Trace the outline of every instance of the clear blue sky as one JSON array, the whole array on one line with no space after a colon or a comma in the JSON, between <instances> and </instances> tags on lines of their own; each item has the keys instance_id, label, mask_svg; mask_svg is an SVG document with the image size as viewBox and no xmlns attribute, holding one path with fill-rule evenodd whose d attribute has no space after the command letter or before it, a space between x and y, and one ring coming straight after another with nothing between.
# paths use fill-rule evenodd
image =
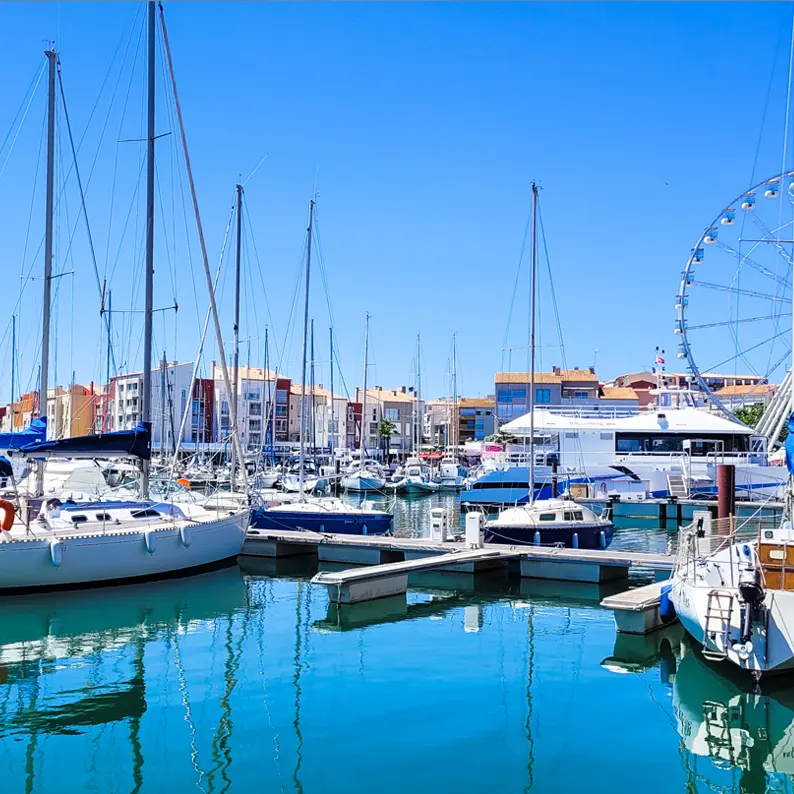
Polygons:
<instances>
[{"instance_id":1,"label":"clear blue sky","mask_svg":"<svg viewBox=\"0 0 794 794\"><path fill-rule=\"evenodd\" d=\"M650 365L657 343L674 359L674 304L681 270L698 235L725 204L757 178L780 171L791 5L773 3L333 4L182 3L165 5L211 262L215 267L236 179L268 156L245 190L275 332L283 341L300 260L309 197L317 189L323 258L345 379L350 389L361 381L364 312L373 314L370 383L391 387L410 383L416 334L423 334L423 374L427 396L443 395L452 334L458 332L459 391L471 395L489 393L501 362L505 329L529 206L531 179L542 182L542 210L569 366L589 366L598 348L597 369L603 379ZM109 67L112 71L79 156L85 179L97 156L87 200L101 274L113 272L114 308L141 308L142 215L130 210L141 144L115 142L142 134L142 51L133 59L143 8L132 4L33 3L0 5L0 136L5 136L42 59L43 41L57 38L72 125L80 138ZM180 202L187 192L168 187L176 130L161 101L158 131L175 133L159 141L157 306L169 305L175 287L180 308L176 350L172 319L158 319L156 346L173 358L193 360L197 336L195 285L202 317L207 301L194 233L189 258ZM76 270L62 280L56 325L59 382L101 380L99 304L84 231L79 225L68 256L66 241L79 216L73 178L59 214L59 270ZM45 107L42 82L0 181L4 273L13 307L23 266L38 276L42 262L32 257L43 236L42 179L31 205ZM250 244L241 336L256 336L251 356L257 364L268 311ZM20 375L26 387L35 373L40 282L30 281L22 299ZM321 275L314 271L312 309L317 329L318 380L327 381L328 312ZM561 363L545 277L541 286L542 366ZM140 359L139 333L122 327L140 316L117 316L117 356L131 370ZM511 346L525 345L528 307L523 275L508 338ZM222 306L227 338L231 338L231 273L225 267ZM287 367L296 380L299 374L299 325L293 325ZM124 71L116 50L134 32ZM0 354L8 370L11 338L5 333ZM121 74L112 109L108 110L116 74ZM128 235L120 249L119 236L128 219Z\"/></svg>"}]
</instances>

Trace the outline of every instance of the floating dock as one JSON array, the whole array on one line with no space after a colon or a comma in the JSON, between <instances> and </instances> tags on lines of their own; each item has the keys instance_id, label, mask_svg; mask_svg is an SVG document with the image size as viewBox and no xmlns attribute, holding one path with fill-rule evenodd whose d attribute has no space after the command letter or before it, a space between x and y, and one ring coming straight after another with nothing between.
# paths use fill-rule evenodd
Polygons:
<instances>
[{"instance_id":1,"label":"floating dock","mask_svg":"<svg viewBox=\"0 0 794 794\"><path fill-rule=\"evenodd\" d=\"M621 593L609 596L601 602L602 606L613 611L618 632L623 633L645 635L665 626L660 615L661 591L666 582L660 581L646 586L628 590Z\"/></svg>"},{"instance_id":2,"label":"floating dock","mask_svg":"<svg viewBox=\"0 0 794 794\"><path fill-rule=\"evenodd\" d=\"M624 551L570 549L519 545L487 544L481 548L470 549L463 542L376 536L333 535L302 531L276 531L250 529L247 534L242 553L249 556L272 558L313 555L321 562L374 567L319 573L313 581L328 587L330 599L338 603L354 603L406 593L410 574L434 570L473 574L496 567L506 567L527 578L586 583L599 583L627 577L630 569L643 569L659 579L668 578L675 561L671 555Z\"/></svg>"}]
</instances>

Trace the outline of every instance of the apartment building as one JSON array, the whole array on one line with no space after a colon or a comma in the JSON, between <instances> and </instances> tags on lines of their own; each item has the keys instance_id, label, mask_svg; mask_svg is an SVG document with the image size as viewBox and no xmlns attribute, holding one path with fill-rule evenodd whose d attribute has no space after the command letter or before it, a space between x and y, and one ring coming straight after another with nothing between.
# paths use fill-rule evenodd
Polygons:
<instances>
[{"instance_id":1,"label":"apartment building","mask_svg":"<svg viewBox=\"0 0 794 794\"><path fill-rule=\"evenodd\" d=\"M400 389L390 390L377 386L372 389L368 389L366 395L366 415L363 417L367 449L375 451L381 448L383 442L378 436L378 430L381 420L388 420L395 424L395 433L389 441L389 455L405 455L414 449L414 427L418 427L421 433L424 413L424 402L417 400L413 388L401 387ZM361 405L363 397L363 389L356 388L355 402Z\"/></svg>"}]
</instances>

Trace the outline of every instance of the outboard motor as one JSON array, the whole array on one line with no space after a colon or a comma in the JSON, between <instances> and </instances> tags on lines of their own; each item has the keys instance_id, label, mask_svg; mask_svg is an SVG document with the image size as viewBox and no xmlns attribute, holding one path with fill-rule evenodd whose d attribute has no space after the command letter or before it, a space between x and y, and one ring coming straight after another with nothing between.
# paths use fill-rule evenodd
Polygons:
<instances>
[{"instance_id":1,"label":"outboard motor","mask_svg":"<svg viewBox=\"0 0 794 794\"><path fill-rule=\"evenodd\" d=\"M745 544L742 548L742 552L748 562L740 569L738 587L742 610L741 631L741 644L747 647L752 635L752 621L762 607L765 597L765 590L761 580L760 571L756 563L751 547Z\"/></svg>"}]
</instances>

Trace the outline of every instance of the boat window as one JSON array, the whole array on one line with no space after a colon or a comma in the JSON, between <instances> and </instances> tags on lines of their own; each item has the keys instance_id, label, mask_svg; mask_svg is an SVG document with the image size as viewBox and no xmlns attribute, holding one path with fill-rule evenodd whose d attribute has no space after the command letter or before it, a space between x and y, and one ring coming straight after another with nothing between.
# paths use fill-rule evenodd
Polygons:
<instances>
[{"instance_id":1,"label":"boat window","mask_svg":"<svg viewBox=\"0 0 794 794\"><path fill-rule=\"evenodd\" d=\"M160 515L158 511L151 509L146 509L137 511L131 513L132 517L138 519L142 518L146 518L159 517Z\"/></svg>"},{"instance_id":2,"label":"boat window","mask_svg":"<svg viewBox=\"0 0 794 794\"><path fill-rule=\"evenodd\" d=\"M107 513L97 513L95 518L99 521L112 521L111 516Z\"/></svg>"},{"instance_id":3,"label":"boat window","mask_svg":"<svg viewBox=\"0 0 794 794\"><path fill-rule=\"evenodd\" d=\"M539 515L539 520L542 521L554 521L556 517L556 513L545 513Z\"/></svg>"},{"instance_id":4,"label":"boat window","mask_svg":"<svg viewBox=\"0 0 794 794\"><path fill-rule=\"evenodd\" d=\"M74 515L70 517L74 525L79 524L87 522L88 520L87 516L83 515Z\"/></svg>"},{"instance_id":5,"label":"boat window","mask_svg":"<svg viewBox=\"0 0 794 794\"><path fill-rule=\"evenodd\" d=\"M564 521L583 521L583 515L582 511L566 511L564 514Z\"/></svg>"}]
</instances>

